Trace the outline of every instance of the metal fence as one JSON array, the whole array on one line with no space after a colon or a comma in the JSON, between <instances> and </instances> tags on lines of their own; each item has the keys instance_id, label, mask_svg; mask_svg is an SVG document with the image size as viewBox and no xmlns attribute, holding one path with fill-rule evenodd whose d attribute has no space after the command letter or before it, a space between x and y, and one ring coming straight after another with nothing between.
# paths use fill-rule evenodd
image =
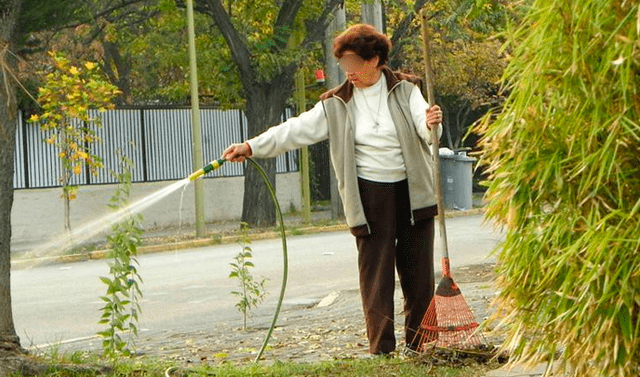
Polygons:
<instances>
[{"instance_id":1,"label":"metal fence","mask_svg":"<svg viewBox=\"0 0 640 377\"><path fill-rule=\"evenodd\" d=\"M104 168L100 169L96 177L85 171L72 177L71 185L104 184L117 182L110 172L118 170L118 151L129 158L135 163L132 173L132 182L145 182L182 179L190 174L193 170L191 118L191 110L187 108L124 108L108 111L102 114L102 126L95 131L103 141L92 146L92 152L103 160ZM55 147L44 142L46 135L35 125L28 123L23 114L19 114L17 127L14 166L14 188L40 188L60 186L61 167ZM201 108L200 112L204 162L217 158L228 144L245 140L247 133L247 120L241 110L222 110L211 108ZM298 151L290 151L276 158L276 173L298 171ZM205 178L243 176L246 164L225 164L219 169L206 176ZM287 109L282 117L282 122L292 115L292 109Z\"/></svg>"}]
</instances>

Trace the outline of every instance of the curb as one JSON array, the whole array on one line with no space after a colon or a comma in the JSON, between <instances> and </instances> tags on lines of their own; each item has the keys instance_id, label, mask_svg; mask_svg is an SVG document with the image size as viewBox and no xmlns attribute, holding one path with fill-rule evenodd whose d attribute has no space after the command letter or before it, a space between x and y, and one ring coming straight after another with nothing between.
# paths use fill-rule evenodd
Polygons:
<instances>
[{"instance_id":1,"label":"curb","mask_svg":"<svg viewBox=\"0 0 640 377\"><path fill-rule=\"evenodd\" d=\"M242 237L238 235L228 235L230 236L204 238L154 245L144 246L138 247L138 255L180 250L232 243L237 241ZM74 254L45 257L20 259L11 261L11 268L24 268L28 266L48 264L81 262L84 261L105 259L110 249L102 249L80 254ZM345 231L349 229L346 224L337 224L339 225L321 226L313 226L291 230L285 230L286 236L308 234L324 232ZM272 231L252 234L250 236L252 240L260 240L276 238L280 236L280 232Z\"/></svg>"},{"instance_id":2,"label":"curb","mask_svg":"<svg viewBox=\"0 0 640 377\"><path fill-rule=\"evenodd\" d=\"M230 236L204 238L154 245L144 246L138 247L138 255L171 251L225 244L236 242L242 237L238 235L228 235ZM81 262L84 261L105 259L109 249L104 249L81 254L74 254L57 256L21 259L11 261L11 268L24 268L28 266L48 264ZM312 226L290 230L284 230L287 236L339 231L348 231L349 227L345 223L333 225L323 226ZM449 211L445 212L445 218L454 218L477 215L484 212L484 208L476 208L466 211ZM273 239L280 236L280 232L270 230L265 232L251 234L250 239L255 240Z\"/></svg>"}]
</instances>

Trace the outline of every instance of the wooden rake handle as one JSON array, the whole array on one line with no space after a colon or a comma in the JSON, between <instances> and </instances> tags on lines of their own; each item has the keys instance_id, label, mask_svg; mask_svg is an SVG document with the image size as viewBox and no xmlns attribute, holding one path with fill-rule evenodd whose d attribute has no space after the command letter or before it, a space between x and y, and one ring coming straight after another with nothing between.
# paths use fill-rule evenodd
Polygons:
<instances>
[{"instance_id":1,"label":"wooden rake handle","mask_svg":"<svg viewBox=\"0 0 640 377\"><path fill-rule=\"evenodd\" d=\"M438 127L432 127L431 131L432 145L432 153L434 160L435 171L434 174L434 183L437 201L439 230L442 258L447 260L447 267L449 257L444 212L444 201L441 180L442 173L439 155L439 148ZM423 43L423 59L425 71L425 80L427 91L427 100L430 106L435 105L435 99L433 79L433 74L429 44L428 34L426 9L422 9L420 13L421 19L421 27ZM450 271L445 271L443 262L443 276Z\"/></svg>"}]
</instances>

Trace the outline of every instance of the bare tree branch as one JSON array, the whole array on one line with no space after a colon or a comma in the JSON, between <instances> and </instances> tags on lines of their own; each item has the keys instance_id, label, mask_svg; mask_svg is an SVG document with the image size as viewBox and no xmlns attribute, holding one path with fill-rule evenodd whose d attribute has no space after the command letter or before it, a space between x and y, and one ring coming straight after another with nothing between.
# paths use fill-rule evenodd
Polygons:
<instances>
[{"instance_id":1,"label":"bare tree branch","mask_svg":"<svg viewBox=\"0 0 640 377\"><path fill-rule=\"evenodd\" d=\"M231 21L231 19L219 0L204 0L208 6L207 13L211 16L227 43L240 72L240 77L245 89L251 88L255 80L255 74L250 63L251 59L251 55L246 42L238 32Z\"/></svg>"},{"instance_id":2,"label":"bare tree branch","mask_svg":"<svg viewBox=\"0 0 640 377\"><path fill-rule=\"evenodd\" d=\"M65 25L58 28L52 31L59 31L68 28L74 28L81 25L85 24L88 22L93 21L102 17L107 17L112 16L115 11L121 10L133 5L143 4L148 2L148 0L120 0L115 4L110 3L108 7L98 10L94 12L89 11L89 14L85 17L81 17L79 21L75 23ZM132 11L123 16L136 12Z\"/></svg>"},{"instance_id":3,"label":"bare tree branch","mask_svg":"<svg viewBox=\"0 0 640 377\"><path fill-rule=\"evenodd\" d=\"M395 45L401 38L405 36L407 30L412 22L418 14L422 8L427 2L427 0L417 0L414 5L413 12L408 12L395 30L391 38L391 43ZM431 2L434 0L428 0Z\"/></svg>"},{"instance_id":4,"label":"bare tree branch","mask_svg":"<svg viewBox=\"0 0 640 377\"><path fill-rule=\"evenodd\" d=\"M274 25L277 34L279 30L289 28L293 24L294 20L300 9L302 5L302 0L285 0L282 5L279 13Z\"/></svg>"},{"instance_id":5,"label":"bare tree branch","mask_svg":"<svg viewBox=\"0 0 640 377\"><path fill-rule=\"evenodd\" d=\"M9 1L3 1L0 7L0 39L10 38L8 37L14 32L14 28L17 22L17 19L21 9L22 5L22 1L18 0L13 0Z\"/></svg>"},{"instance_id":6,"label":"bare tree branch","mask_svg":"<svg viewBox=\"0 0 640 377\"><path fill-rule=\"evenodd\" d=\"M393 34L390 39L392 44L394 47L391 53L389 61L393 69L398 67L393 67L394 63L398 60L398 56L401 52L401 47L404 43L400 41L407 36L407 33L411 24L416 17L427 2L432 2L435 0L418 0L414 3L413 12L408 12L395 30Z\"/></svg>"},{"instance_id":7,"label":"bare tree branch","mask_svg":"<svg viewBox=\"0 0 640 377\"><path fill-rule=\"evenodd\" d=\"M306 27L307 29L307 35L302 45L304 48L308 48L314 43L321 41L324 36L324 32L333 19L333 16L338 7L344 7L344 0L330 0L319 17L315 20L307 21Z\"/></svg>"},{"instance_id":8,"label":"bare tree branch","mask_svg":"<svg viewBox=\"0 0 640 377\"><path fill-rule=\"evenodd\" d=\"M332 16L337 8L344 5L344 0L332 0L326 4L321 14L314 20L307 20L306 25L307 31L307 35L301 46L303 48L309 48L311 44L322 40L324 31L332 20ZM286 0L282 7L275 24L276 30L276 35L284 36L290 30L296 16L302 4L300 0ZM282 42L288 38L275 38L279 48L285 48L287 42Z\"/></svg>"}]
</instances>

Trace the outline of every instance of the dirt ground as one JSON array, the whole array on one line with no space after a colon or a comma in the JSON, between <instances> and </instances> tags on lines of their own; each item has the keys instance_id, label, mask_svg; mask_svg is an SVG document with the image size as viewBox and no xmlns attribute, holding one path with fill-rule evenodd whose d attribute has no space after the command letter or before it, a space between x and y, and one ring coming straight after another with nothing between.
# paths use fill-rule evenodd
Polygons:
<instances>
[{"instance_id":1,"label":"dirt ground","mask_svg":"<svg viewBox=\"0 0 640 377\"><path fill-rule=\"evenodd\" d=\"M323 360L363 358L368 356L368 347L359 293L357 289L345 291L334 292L320 301L294 307L284 307L279 315L278 325L273 333L263 357L266 362L273 361L313 362ZM176 361L183 366L191 366L201 364L219 364L225 362L243 363L253 361L265 338L272 318L254 318L246 331L232 325L216 326L215 331L207 330L168 330L158 334L141 334L137 342L137 352L141 357L150 356ZM459 285L463 295L479 323L483 322L489 314L491 301L495 294L492 282L494 265L484 264L454 269L453 274L454 281ZM398 287L396 294L396 334L398 345L403 344L403 317L401 313L402 294ZM495 344L495 340L487 339L487 343Z\"/></svg>"}]
</instances>

